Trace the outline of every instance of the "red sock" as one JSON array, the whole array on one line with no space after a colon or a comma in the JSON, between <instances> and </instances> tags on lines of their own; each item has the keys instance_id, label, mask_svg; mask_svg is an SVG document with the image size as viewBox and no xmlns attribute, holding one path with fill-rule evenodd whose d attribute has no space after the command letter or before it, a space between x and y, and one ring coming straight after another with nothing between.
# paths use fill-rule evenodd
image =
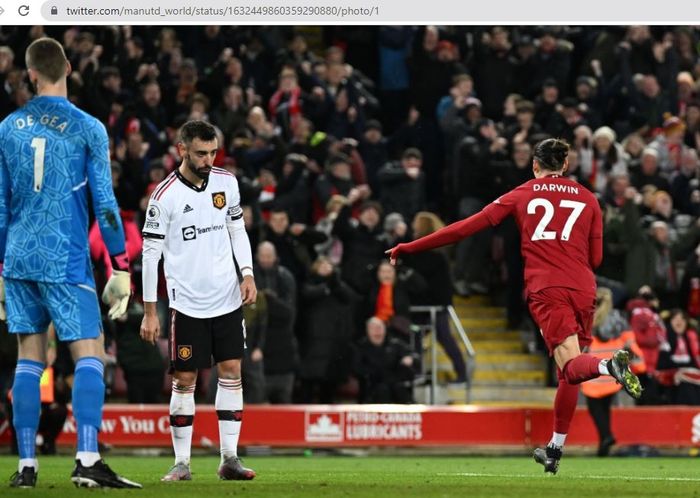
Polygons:
<instances>
[{"instance_id":1,"label":"red sock","mask_svg":"<svg viewBox=\"0 0 700 498\"><path fill-rule=\"evenodd\" d=\"M561 434L568 434L571 421L575 412L578 399L578 394L579 386L567 383L563 373L558 368L559 383L554 402L554 432Z\"/></svg>"},{"instance_id":2,"label":"red sock","mask_svg":"<svg viewBox=\"0 0 700 498\"><path fill-rule=\"evenodd\" d=\"M579 384L585 381L600 377L599 367L600 359L592 355L583 353L564 364L563 373L566 380L569 384Z\"/></svg>"}]
</instances>

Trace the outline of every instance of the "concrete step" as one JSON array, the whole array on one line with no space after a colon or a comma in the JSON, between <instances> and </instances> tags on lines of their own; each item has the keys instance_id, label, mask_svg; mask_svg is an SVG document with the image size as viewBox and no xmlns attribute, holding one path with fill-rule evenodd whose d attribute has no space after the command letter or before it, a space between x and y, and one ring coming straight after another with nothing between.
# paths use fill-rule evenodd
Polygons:
<instances>
[{"instance_id":1,"label":"concrete step","mask_svg":"<svg viewBox=\"0 0 700 498\"><path fill-rule=\"evenodd\" d=\"M455 306L488 306L492 305L490 297L481 295L477 295L466 297L455 295L453 298L453 302Z\"/></svg>"},{"instance_id":2,"label":"concrete step","mask_svg":"<svg viewBox=\"0 0 700 498\"><path fill-rule=\"evenodd\" d=\"M504 318L466 318L460 317L461 324L465 329L468 335L473 329L496 329L505 330L507 327L507 320Z\"/></svg>"},{"instance_id":3,"label":"concrete step","mask_svg":"<svg viewBox=\"0 0 700 498\"><path fill-rule=\"evenodd\" d=\"M486 340L509 341L521 341L521 332L509 330L503 331L487 329L474 329L467 332L467 336L471 341Z\"/></svg>"},{"instance_id":4,"label":"concrete step","mask_svg":"<svg viewBox=\"0 0 700 498\"><path fill-rule=\"evenodd\" d=\"M508 340L504 341L496 340L480 340L471 342L478 356L480 354L489 352L492 353L521 353L524 351L524 347L522 343L518 341L512 341Z\"/></svg>"},{"instance_id":5,"label":"concrete step","mask_svg":"<svg viewBox=\"0 0 700 498\"><path fill-rule=\"evenodd\" d=\"M476 370L473 376L472 383L475 386L492 386L496 387L501 386L544 386L546 381L546 373L543 371L513 371L491 370Z\"/></svg>"},{"instance_id":6,"label":"concrete step","mask_svg":"<svg viewBox=\"0 0 700 498\"><path fill-rule=\"evenodd\" d=\"M473 386L470 392L470 402L473 403L534 403L545 403L551 406L554 400L556 393L556 388L542 387L495 387ZM463 390L455 387L448 387L448 395L457 399L463 396Z\"/></svg>"},{"instance_id":7,"label":"concrete step","mask_svg":"<svg viewBox=\"0 0 700 498\"><path fill-rule=\"evenodd\" d=\"M546 359L540 356L521 353L506 354L498 353L485 353L476 355L476 370L502 370L506 371L523 370L544 370L546 367Z\"/></svg>"},{"instance_id":8,"label":"concrete step","mask_svg":"<svg viewBox=\"0 0 700 498\"><path fill-rule=\"evenodd\" d=\"M463 318L506 318L506 309L502 307L488 306L455 305L455 310L458 315Z\"/></svg>"}]
</instances>

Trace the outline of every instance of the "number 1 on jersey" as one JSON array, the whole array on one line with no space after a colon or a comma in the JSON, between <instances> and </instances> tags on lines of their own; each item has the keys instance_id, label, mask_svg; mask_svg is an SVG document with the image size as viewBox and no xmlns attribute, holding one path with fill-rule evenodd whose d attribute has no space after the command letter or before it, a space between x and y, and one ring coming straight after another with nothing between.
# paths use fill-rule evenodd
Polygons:
<instances>
[{"instance_id":1,"label":"number 1 on jersey","mask_svg":"<svg viewBox=\"0 0 700 498\"><path fill-rule=\"evenodd\" d=\"M556 239L556 232L546 230L547 226L554 216L554 206L549 200L542 198L534 198L528 203L527 210L527 214L536 214L537 208L544 207L544 213L533 234L531 240L535 241L540 240L552 240ZM572 210L562 230L561 236L561 240L568 241L575 223L585 207L585 203L566 199L560 201L559 207Z\"/></svg>"},{"instance_id":2,"label":"number 1 on jersey","mask_svg":"<svg viewBox=\"0 0 700 498\"><path fill-rule=\"evenodd\" d=\"M34 137L31 143L31 147L34 148L34 192L40 192L43 184L44 169L45 157L46 139L42 137Z\"/></svg>"}]
</instances>

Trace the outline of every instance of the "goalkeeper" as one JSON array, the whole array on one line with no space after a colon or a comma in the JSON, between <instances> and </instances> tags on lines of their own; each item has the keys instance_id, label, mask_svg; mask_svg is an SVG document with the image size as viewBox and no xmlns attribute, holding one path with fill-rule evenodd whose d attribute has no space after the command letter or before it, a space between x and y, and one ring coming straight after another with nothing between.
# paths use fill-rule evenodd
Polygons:
<instances>
[{"instance_id":1,"label":"goalkeeper","mask_svg":"<svg viewBox=\"0 0 700 498\"><path fill-rule=\"evenodd\" d=\"M76 486L130 488L142 486L117 475L103 462L98 451L97 434L101 423L104 397L103 364L103 345L100 314L89 255L88 238L88 191L91 196L94 212L114 268L101 298L110 305L109 318L121 316L126 310L130 294L130 281L123 229L112 187L107 135L104 125L72 104L67 99L66 79L71 69L61 45L51 38L40 38L31 43L26 52L28 75L37 95L23 107L9 115L0 125L0 259L4 267L0 281L0 319L7 319L10 333L17 334L19 347L13 387L14 407L13 421L20 454L18 470L11 479L11 487L35 487L39 468L35 455L35 439L40 413L40 378L46 364L47 328L50 322L54 323L59 340L67 342L75 363L73 391L73 411L77 424L77 456L71 479Z\"/></svg>"}]
</instances>

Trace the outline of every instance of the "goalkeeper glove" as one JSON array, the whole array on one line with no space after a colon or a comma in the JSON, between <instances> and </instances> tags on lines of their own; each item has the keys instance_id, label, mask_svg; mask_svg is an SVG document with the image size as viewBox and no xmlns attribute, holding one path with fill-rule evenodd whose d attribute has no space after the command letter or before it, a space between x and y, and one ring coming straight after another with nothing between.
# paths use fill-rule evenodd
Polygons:
<instances>
[{"instance_id":1,"label":"goalkeeper glove","mask_svg":"<svg viewBox=\"0 0 700 498\"><path fill-rule=\"evenodd\" d=\"M106 304L111 306L108 312L109 318L114 320L122 316L126 312L131 292L131 281L129 271L121 271L114 269L107 283L102 294L102 301Z\"/></svg>"}]
</instances>

